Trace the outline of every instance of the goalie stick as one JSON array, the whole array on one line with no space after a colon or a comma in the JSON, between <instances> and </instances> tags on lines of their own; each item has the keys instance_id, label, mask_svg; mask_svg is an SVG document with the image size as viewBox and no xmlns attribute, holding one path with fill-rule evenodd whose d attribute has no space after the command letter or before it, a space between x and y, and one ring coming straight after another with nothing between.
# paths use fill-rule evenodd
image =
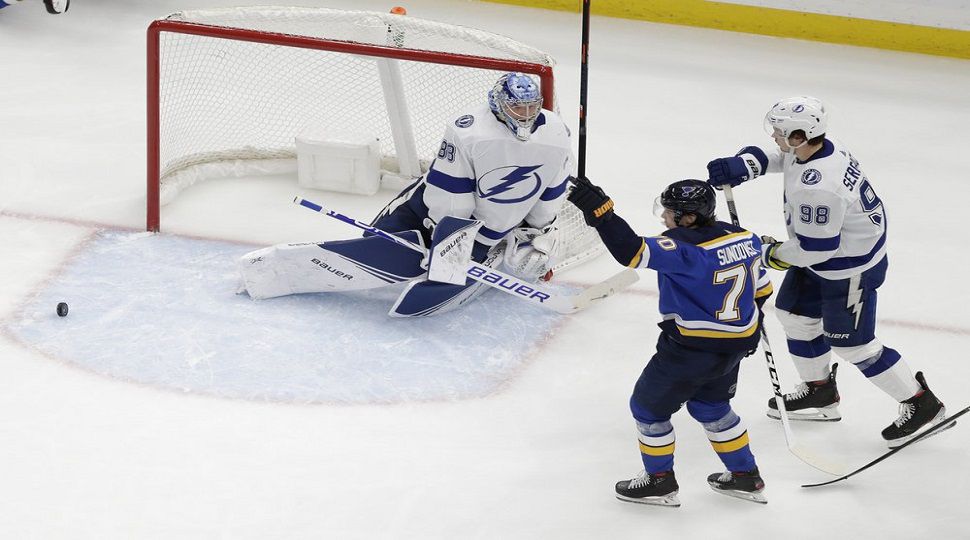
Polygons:
<instances>
[{"instance_id":1,"label":"goalie stick","mask_svg":"<svg viewBox=\"0 0 970 540\"><path fill-rule=\"evenodd\" d=\"M970 406L968 406L933 426L927 430L901 445L886 452L877 458L849 473L829 481L811 484L805 484L800 487L807 488L829 485L847 479L869 468L886 459L910 445L937 434L955 425L955 419L970 411Z\"/></svg>"},{"instance_id":2,"label":"goalie stick","mask_svg":"<svg viewBox=\"0 0 970 540\"><path fill-rule=\"evenodd\" d=\"M760 326L760 336L768 370L785 436L787 446L789 451L803 462L820 471L833 475L845 474L846 468L844 464L834 462L799 444L795 441L787 413L776 367L765 327L763 322ZM731 186L726 184L723 188L732 222L736 226L740 227L739 219Z\"/></svg>"},{"instance_id":3,"label":"goalie stick","mask_svg":"<svg viewBox=\"0 0 970 540\"><path fill-rule=\"evenodd\" d=\"M581 290L577 295L564 295L538 284L524 283L518 278L470 260L465 274L472 279L516 297L563 314L571 314L586 308L594 301L608 297L630 286L639 279L638 273L631 269L624 270L603 281ZM315 203L299 197L295 197L293 203L351 225L386 240L427 255L427 250L418 245Z\"/></svg>"}]
</instances>

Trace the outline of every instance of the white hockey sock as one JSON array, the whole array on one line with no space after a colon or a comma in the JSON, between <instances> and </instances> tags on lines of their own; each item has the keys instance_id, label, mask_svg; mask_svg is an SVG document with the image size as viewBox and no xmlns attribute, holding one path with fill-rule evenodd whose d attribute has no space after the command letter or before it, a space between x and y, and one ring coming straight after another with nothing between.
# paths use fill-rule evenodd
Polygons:
<instances>
[{"instance_id":1,"label":"white hockey sock","mask_svg":"<svg viewBox=\"0 0 970 540\"><path fill-rule=\"evenodd\" d=\"M870 381L898 402L901 402L912 397L921 390L921 387L904 359L900 358L896 363L886 370L879 374L869 378Z\"/></svg>"},{"instance_id":2,"label":"white hockey sock","mask_svg":"<svg viewBox=\"0 0 970 540\"><path fill-rule=\"evenodd\" d=\"M829 365L831 357L831 353L826 353L820 356L812 358L808 358L792 355L792 359L799 375L803 381L807 382L823 380L827 378L831 370Z\"/></svg>"}]
</instances>

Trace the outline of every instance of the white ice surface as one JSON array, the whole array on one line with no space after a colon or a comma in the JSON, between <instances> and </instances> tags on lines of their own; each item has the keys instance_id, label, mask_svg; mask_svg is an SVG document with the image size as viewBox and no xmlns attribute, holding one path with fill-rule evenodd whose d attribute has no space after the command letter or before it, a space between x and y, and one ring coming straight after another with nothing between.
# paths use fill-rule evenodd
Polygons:
<instances>
[{"instance_id":1,"label":"white ice surface","mask_svg":"<svg viewBox=\"0 0 970 540\"><path fill-rule=\"evenodd\" d=\"M495 344L507 365L490 371L470 353L467 366L494 377L492 390L463 395L432 395L449 380L431 377L396 402L370 404L278 399L285 376L248 347L194 350L193 326L217 318L218 296L190 275L201 264L217 277L230 274L231 260L210 257L228 246L351 237L356 232L292 206L296 180L275 178L211 181L193 187L163 211L163 227L178 245L208 248L156 267L150 259L96 258L103 238L128 238L132 244L166 240L136 236L144 222L144 30L152 19L183 9L220 5L202 1L117 2L86 0L61 16L47 16L38 0L0 11L0 473L0 538L287 538L940 538L970 538L965 514L970 432L964 424L836 486L808 492L798 484L825 478L786 453L780 426L763 415L770 387L761 353L743 364L735 410L746 420L770 503L760 506L710 493L703 478L721 468L699 426L683 412L674 417L682 507L675 510L620 503L612 495L612 485L641 468L627 399L656 339L656 287L650 274L630 291L572 317L539 321L536 340L503 334ZM832 110L831 131L851 147L889 209L891 268L880 298L880 338L901 352L953 411L970 402L965 272L966 128L970 123L970 64L966 61L594 17L590 55L588 174L615 196L618 212L645 234L659 231L651 201L670 180L704 176L706 162L749 144L770 144L760 127L763 112L776 98L805 93L825 98ZM412 15L479 27L518 38L556 56L561 110L574 129L578 118L579 15L471 2L414 0L406 4ZM843 422L794 426L797 438L852 465L861 464L885 449L878 432L895 417L895 404L847 365L840 374ZM196 368L231 348L249 370L232 374L242 396L195 389L176 392L162 383L103 374L110 364L170 378L176 369L141 362L145 350L170 352ZM759 233L783 235L779 182L766 179L736 190L742 222ZM347 360L358 346L407 323L378 320L382 295L361 299L361 325L344 321L340 330L360 340L336 343L335 357ZM370 216L383 205L382 197L328 196L328 204L353 215ZM374 374L343 368L307 382L338 393ZM412 334L434 345L450 340L459 351L474 349L459 327L449 336L432 323ZM605 258L560 277L584 285L613 273L616 265ZM783 384L794 381L779 326L768 318ZM221 318L256 317L267 303L232 309L239 298L226 292ZM400 364L367 362L407 377L423 357L409 352ZM369 0L330 0L329 7L386 10L391 4ZM57 342L32 342L25 330L45 327L61 333L39 333ZM311 317L318 305L306 300L286 304ZM72 304L68 319L52 315L58 298ZM147 329L140 340L127 331L135 321ZM292 335L312 338L312 319ZM298 346L281 338L279 350ZM182 340L171 328L190 329Z\"/></svg>"}]
</instances>

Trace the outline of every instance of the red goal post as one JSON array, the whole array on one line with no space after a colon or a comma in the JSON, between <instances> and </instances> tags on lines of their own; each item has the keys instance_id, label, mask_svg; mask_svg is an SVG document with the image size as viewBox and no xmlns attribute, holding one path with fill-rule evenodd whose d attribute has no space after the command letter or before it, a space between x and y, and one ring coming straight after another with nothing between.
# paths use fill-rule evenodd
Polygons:
<instances>
[{"instance_id":1,"label":"red goal post","mask_svg":"<svg viewBox=\"0 0 970 540\"><path fill-rule=\"evenodd\" d=\"M546 108L555 110L554 59L541 51L502 36L471 28L395 14L315 8L247 7L183 11L151 23L147 32L147 231L161 230L160 209L183 189L205 178L267 172L264 166L289 166L293 171L296 155L294 136L312 124L367 130L380 139L382 172L408 179L421 175L435 155L445 124L463 108L481 104L494 81L505 71L520 71L539 78Z\"/></svg>"}]
</instances>

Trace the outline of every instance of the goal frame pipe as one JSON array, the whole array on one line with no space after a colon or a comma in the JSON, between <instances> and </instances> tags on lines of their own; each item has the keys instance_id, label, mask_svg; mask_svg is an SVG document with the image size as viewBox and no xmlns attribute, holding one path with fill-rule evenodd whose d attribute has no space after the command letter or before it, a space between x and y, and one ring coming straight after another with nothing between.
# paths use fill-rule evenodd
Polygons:
<instances>
[{"instance_id":1,"label":"goal frame pipe","mask_svg":"<svg viewBox=\"0 0 970 540\"><path fill-rule=\"evenodd\" d=\"M394 59L503 71L517 71L539 76L544 103L554 104L554 75L552 66L513 60L506 60L469 55L384 46L279 33L219 26L163 19L154 21L148 26L147 35L147 196L146 230L156 232L160 231L160 200L159 196L161 167L160 130L160 54L161 32L168 32L194 35L238 41L252 42Z\"/></svg>"}]
</instances>

